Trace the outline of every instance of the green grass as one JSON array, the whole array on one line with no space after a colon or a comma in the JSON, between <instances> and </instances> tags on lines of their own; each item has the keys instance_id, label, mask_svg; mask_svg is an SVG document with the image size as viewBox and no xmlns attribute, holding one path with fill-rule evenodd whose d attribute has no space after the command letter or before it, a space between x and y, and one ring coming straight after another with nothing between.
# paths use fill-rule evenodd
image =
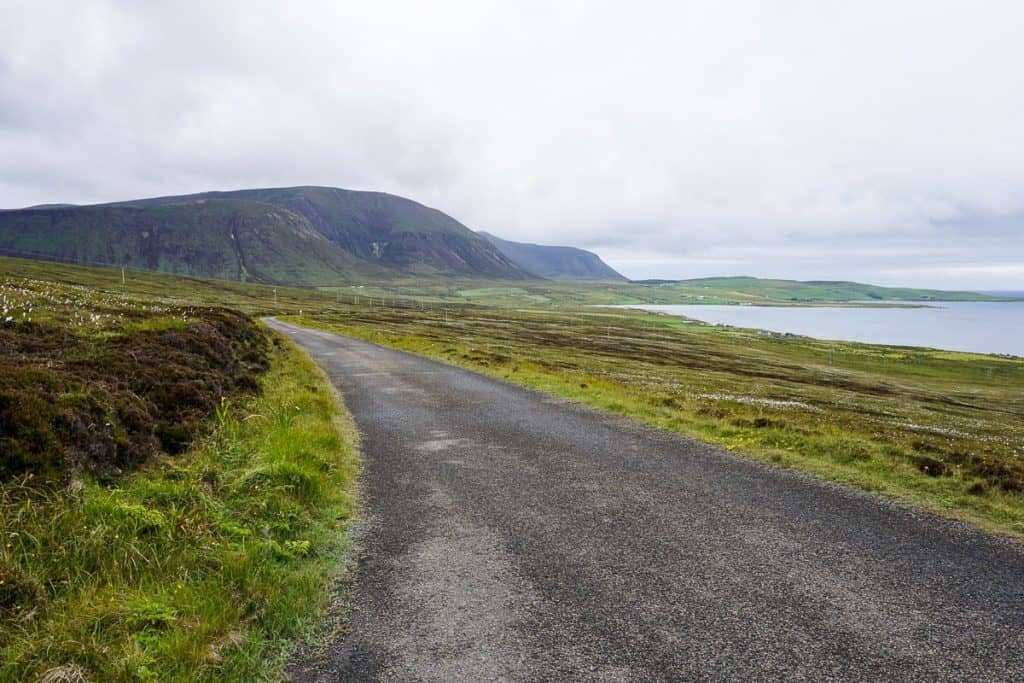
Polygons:
<instances>
[{"instance_id":1,"label":"green grass","mask_svg":"<svg viewBox=\"0 0 1024 683\"><path fill-rule=\"evenodd\" d=\"M282 312L296 312L303 309L329 310L338 297L332 292L296 287L278 287L139 271L126 271L124 284L121 271L117 269L89 267L0 256L0 272L4 273L3 288L13 300L16 296L14 317L19 320L31 303L29 297L42 297L34 312L37 319L41 316L51 317L56 313L65 318L84 315L86 310L95 312L94 308L113 309L108 313L101 313L105 319L119 314L118 310L125 307L150 309L171 306L220 305L255 314Z\"/></svg>"},{"instance_id":2,"label":"green grass","mask_svg":"<svg viewBox=\"0 0 1024 683\"><path fill-rule=\"evenodd\" d=\"M706 278L652 285L677 295L697 300L688 303L810 304L831 303L903 301L973 301L996 300L1001 298L967 292L957 292L899 287L884 287L861 283L820 281L807 282L762 278L740 277Z\"/></svg>"},{"instance_id":3,"label":"green grass","mask_svg":"<svg viewBox=\"0 0 1024 683\"><path fill-rule=\"evenodd\" d=\"M352 308L345 312L286 319L423 354L719 445L725 449L880 493L1005 534L1024 535L1024 361L974 354L757 335L755 331L689 325L665 316L588 310L517 310L449 305L447 325L440 307Z\"/></svg>"},{"instance_id":4,"label":"green grass","mask_svg":"<svg viewBox=\"0 0 1024 683\"><path fill-rule=\"evenodd\" d=\"M969 293L903 288L890 288L846 282L809 282L748 278L717 278L666 282L632 283L601 281L582 282L541 280L510 282L448 278L419 278L366 279L358 284L324 289L349 296L357 292L367 296L453 303L470 303L507 307L527 305L551 307L598 305L683 304L739 304L792 306L797 305L850 304L856 301L878 305L896 301L916 301L922 303L939 300L964 301L1000 300L1000 298Z\"/></svg>"},{"instance_id":5,"label":"green grass","mask_svg":"<svg viewBox=\"0 0 1024 683\"><path fill-rule=\"evenodd\" d=\"M352 515L357 457L354 428L328 381L302 351L275 333L269 346L262 331L235 313L195 306L228 298L256 305L248 289L221 288L222 283L148 275L121 286L119 272L15 261L23 270L0 281L0 452L0 680L74 680L75 672L95 681L279 679L286 653L315 624L326 603L346 545L346 527ZM179 436L188 449L175 455L166 455ZM160 437L163 423L174 429L171 442ZM21 448L20 460L8 449Z\"/></svg>"},{"instance_id":6,"label":"green grass","mask_svg":"<svg viewBox=\"0 0 1024 683\"><path fill-rule=\"evenodd\" d=\"M0 680L33 680L55 667L81 671L89 680L124 681L260 680L280 677L284 656L323 611L345 547L344 529L354 510L353 489L357 465L355 435L324 375L294 345L278 338L261 396L225 405L218 413L215 430L184 455L160 459L108 486L83 475L58 488L26 478L0 486L0 619Z\"/></svg>"},{"instance_id":7,"label":"green grass","mask_svg":"<svg viewBox=\"0 0 1024 683\"><path fill-rule=\"evenodd\" d=\"M747 278L725 278L653 284L643 284L600 281L574 282L542 280L510 281L431 276L377 278L369 276L317 288L271 286L126 270L126 283L122 286L120 270L34 261L0 256L0 272L14 276L69 283L136 297L161 298L169 303L226 305L252 313L266 314L303 311L324 311L359 300L365 305L367 298L451 304L477 304L487 306L557 308L602 305L682 304L816 305L865 301L881 305L894 300L915 300L925 303L940 297L949 300L993 300L997 298L971 294L884 288L852 283L805 283Z\"/></svg>"}]
</instances>

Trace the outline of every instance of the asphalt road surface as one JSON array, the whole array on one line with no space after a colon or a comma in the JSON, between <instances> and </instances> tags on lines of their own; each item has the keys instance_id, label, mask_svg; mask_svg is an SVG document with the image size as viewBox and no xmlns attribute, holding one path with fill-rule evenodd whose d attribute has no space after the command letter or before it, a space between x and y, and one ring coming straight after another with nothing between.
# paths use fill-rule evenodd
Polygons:
<instances>
[{"instance_id":1,"label":"asphalt road surface","mask_svg":"<svg viewBox=\"0 0 1024 683\"><path fill-rule=\"evenodd\" d=\"M721 449L596 412L457 368L356 340L269 321L304 346L339 388L362 434L364 518L356 534L361 550L352 597L351 632L337 637L324 654L292 669L297 681L427 680L432 681L631 681L733 679L784 680L1024 680L1024 553L1021 545L864 494L733 456Z\"/></svg>"}]
</instances>

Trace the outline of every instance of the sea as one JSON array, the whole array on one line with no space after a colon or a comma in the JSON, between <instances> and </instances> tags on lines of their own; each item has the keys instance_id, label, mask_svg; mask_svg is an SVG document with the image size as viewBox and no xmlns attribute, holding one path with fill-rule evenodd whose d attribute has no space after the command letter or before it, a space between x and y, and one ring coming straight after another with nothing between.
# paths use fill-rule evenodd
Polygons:
<instances>
[{"instance_id":1,"label":"sea","mask_svg":"<svg viewBox=\"0 0 1024 683\"><path fill-rule=\"evenodd\" d=\"M1024 302L928 302L925 308L918 302L903 302L910 305L887 307L829 307L825 306L791 307L740 305L646 305L629 307L687 317L713 324L766 330L824 339L919 347L990 354L1024 356Z\"/></svg>"}]
</instances>

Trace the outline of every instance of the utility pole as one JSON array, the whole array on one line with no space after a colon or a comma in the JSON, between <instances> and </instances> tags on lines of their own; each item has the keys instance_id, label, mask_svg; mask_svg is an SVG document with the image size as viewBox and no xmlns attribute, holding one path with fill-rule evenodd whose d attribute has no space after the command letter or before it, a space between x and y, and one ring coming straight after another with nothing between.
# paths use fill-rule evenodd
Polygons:
<instances>
[{"instance_id":1,"label":"utility pole","mask_svg":"<svg viewBox=\"0 0 1024 683\"><path fill-rule=\"evenodd\" d=\"M277 304L278 300L277 293L277 289L275 288L273 288L273 293L275 306Z\"/></svg>"},{"instance_id":2,"label":"utility pole","mask_svg":"<svg viewBox=\"0 0 1024 683\"><path fill-rule=\"evenodd\" d=\"M125 278L125 272L124 267L121 267L121 274L122 286L126 285Z\"/></svg>"}]
</instances>

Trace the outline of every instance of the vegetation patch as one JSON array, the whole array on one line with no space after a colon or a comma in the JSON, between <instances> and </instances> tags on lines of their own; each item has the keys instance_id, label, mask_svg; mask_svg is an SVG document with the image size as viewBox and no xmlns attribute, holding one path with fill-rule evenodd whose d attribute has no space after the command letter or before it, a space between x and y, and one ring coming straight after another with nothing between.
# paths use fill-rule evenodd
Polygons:
<instances>
[{"instance_id":1,"label":"vegetation patch","mask_svg":"<svg viewBox=\"0 0 1024 683\"><path fill-rule=\"evenodd\" d=\"M354 510L353 489L357 464L354 428L343 417L337 398L316 366L289 342L277 337L269 349L270 369L259 381L260 395L243 393L225 401L215 424L178 456L158 456L110 483L86 472L63 483L22 476L0 486L0 680L65 680L63 672L75 672L81 680L124 681L264 680L281 678L284 659L295 640L306 634L326 605L345 550L345 529Z\"/></svg>"},{"instance_id":2,"label":"vegetation patch","mask_svg":"<svg viewBox=\"0 0 1024 683\"><path fill-rule=\"evenodd\" d=\"M180 326L171 324L165 317L123 332L77 334L58 322L14 321L0 324L0 454L0 479L26 473L67 476L85 470L108 478L137 466L157 452L178 453L184 450L221 400L258 389L258 376L268 368L266 335L246 316L223 309L195 309L168 312Z\"/></svg>"},{"instance_id":3,"label":"vegetation patch","mask_svg":"<svg viewBox=\"0 0 1024 683\"><path fill-rule=\"evenodd\" d=\"M266 680L283 678L284 656L325 607L345 546L357 465L354 430L325 377L298 348L238 312L192 305L246 297L249 290L226 290L216 283L154 276L131 292L117 273L19 261L30 271L0 281L0 640L0 681Z\"/></svg>"}]
</instances>

